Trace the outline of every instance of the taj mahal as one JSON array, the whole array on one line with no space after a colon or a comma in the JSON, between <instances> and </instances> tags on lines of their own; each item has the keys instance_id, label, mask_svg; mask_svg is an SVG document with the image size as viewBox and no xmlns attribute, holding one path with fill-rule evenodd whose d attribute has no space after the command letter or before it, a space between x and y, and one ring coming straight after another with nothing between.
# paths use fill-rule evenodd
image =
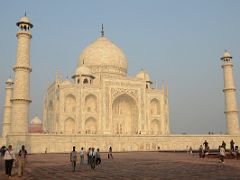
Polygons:
<instances>
[{"instance_id":1,"label":"taj mahal","mask_svg":"<svg viewBox=\"0 0 240 180\"><path fill-rule=\"evenodd\" d=\"M168 105L167 91L163 89L159 90L151 87L151 80L149 74L142 70L134 77L127 77L128 62L122 50L104 36L104 32L102 29L102 36L83 50L79 58L77 67L75 73L72 77L73 81L67 80L63 81L56 79L49 87L45 99L43 124L47 132L65 134L107 134L112 135L123 134L127 135L142 134L148 134L165 135L169 134Z\"/></svg>"},{"instance_id":2,"label":"taj mahal","mask_svg":"<svg viewBox=\"0 0 240 180\"><path fill-rule=\"evenodd\" d=\"M155 87L148 72L141 70L135 75L131 77L127 75L128 69L128 61L122 50L105 36L103 27L99 38L86 47L81 53L77 62L77 66L71 80L67 79L63 79L57 74L55 80L49 84L44 97L43 119L42 121L37 117L30 121L29 118L29 107L31 102L30 93L31 86L30 81L30 76L32 69L30 62L30 41L32 36L31 31L33 25L25 14L16 24L19 29L17 33L17 48L16 63L13 69L15 75L13 80L9 78L6 82L4 111L2 123L2 136L0 139L0 144L12 144L15 149L19 149L24 144L29 152L34 153L42 153L47 149L48 152L69 152L73 146L86 148L94 146L99 148L103 151L107 151L110 145L116 151L154 151L159 149L164 150L184 150L186 146L191 145L193 149L197 149L202 142L207 139L211 148L217 148L222 141L228 142L232 139L240 146L240 135L236 94L236 89L233 74L233 65L232 58L229 52L225 51L223 57L221 58L224 77L225 112L227 128L227 134L201 135L195 135L171 134L169 123L168 87L164 85L160 88Z\"/></svg>"}]
</instances>

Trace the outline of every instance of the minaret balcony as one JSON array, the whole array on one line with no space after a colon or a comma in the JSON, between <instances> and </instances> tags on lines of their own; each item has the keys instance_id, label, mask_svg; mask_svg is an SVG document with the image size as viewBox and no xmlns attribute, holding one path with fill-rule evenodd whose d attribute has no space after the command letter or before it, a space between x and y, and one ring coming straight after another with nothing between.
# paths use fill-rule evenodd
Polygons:
<instances>
[{"instance_id":1,"label":"minaret balcony","mask_svg":"<svg viewBox=\"0 0 240 180\"><path fill-rule=\"evenodd\" d=\"M15 72L18 68L19 69L25 70L31 72L32 70L32 68L28 66L14 66L13 69Z\"/></svg>"},{"instance_id":2,"label":"minaret balcony","mask_svg":"<svg viewBox=\"0 0 240 180\"><path fill-rule=\"evenodd\" d=\"M32 38L31 32L29 31L27 31L19 30L16 35L17 39L19 36L24 36Z\"/></svg>"}]
</instances>

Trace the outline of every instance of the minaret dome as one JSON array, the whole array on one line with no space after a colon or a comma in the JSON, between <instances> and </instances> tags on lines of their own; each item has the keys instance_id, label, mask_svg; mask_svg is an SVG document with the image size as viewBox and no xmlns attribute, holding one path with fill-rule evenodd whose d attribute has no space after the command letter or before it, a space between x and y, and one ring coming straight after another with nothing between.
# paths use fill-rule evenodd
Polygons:
<instances>
[{"instance_id":1,"label":"minaret dome","mask_svg":"<svg viewBox=\"0 0 240 180\"><path fill-rule=\"evenodd\" d=\"M25 17L24 15L16 24L21 30L25 30L26 31L30 30L30 28L33 28L33 24L31 24L30 20L26 15L25 13Z\"/></svg>"},{"instance_id":2,"label":"minaret dome","mask_svg":"<svg viewBox=\"0 0 240 180\"><path fill-rule=\"evenodd\" d=\"M232 57L230 53L226 50L225 51L222 58L220 59L227 62L230 61L231 61Z\"/></svg>"}]
</instances>

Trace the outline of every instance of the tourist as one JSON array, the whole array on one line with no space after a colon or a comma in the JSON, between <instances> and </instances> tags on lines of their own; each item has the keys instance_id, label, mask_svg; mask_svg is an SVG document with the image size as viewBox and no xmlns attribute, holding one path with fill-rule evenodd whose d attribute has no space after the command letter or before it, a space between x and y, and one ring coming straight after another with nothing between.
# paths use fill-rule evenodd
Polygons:
<instances>
[{"instance_id":1,"label":"tourist","mask_svg":"<svg viewBox=\"0 0 240 180\"><path fill-rule=\"evenodd\" d=\"M112 158L113 159L112 151L112 147L110 145L108 155L108 159Z\"/></svg>"},{"instance_id":2,"label":"tourist","mask_svg":"<svg viewBox=\"0 0 240 180\"><path fill-rule=\"evenodd\" d=\"M208 150L208 142L205 140L203 144L204 146L205 151L207 148Z\"/></svg>"},{"instance_id":3,"label":"tourist","mask_svg":"<svg viewBox=\"0 0 240 180\"><path fill-rule=\"evenodd\" d=\"M192 147L190 145L189 152L191 156L193 153Z\"/></svg>"},{"instance_id":4,"label":"tourist","mask_svg":"<svg viewBox=\"0 0 240 180\"><path fill-rule=\"evenodd\" d=\"M91 164L91 169L95 169L96 161L96 151L94 147L92 149Z\"/></svg>"},{"instance_id":5,"label":"tourist","mask_svg":"<svg viewBox=\"0 0 240 180\"><path fill-rule=\"evenodd\" d=\"M189 148L187 144L186 149L187 155L189 152Z\"/></svg>"},{"instance_id":6,"label":"tourist","mask_svg":"<svg viewBox=\"0 0 240 180\"><path fill-rule=\"evenodd\" d=\"M219 162L221 163L224 163L225 149L223 146L220 146L219 155L219 160L220 158Z\"/></svg>"},{"instance_id":7,"label":"tourist","mask_svg":"<svg viewBox=\"0 0 240 180\"><path fill-rule=\"evenodd\" d=\"M226 151L226 144L223 140L222 142L222 146Z\"/></svg>"},{"instance_id":8,"label":"tourist","mask_svg":"<svg viewBox=\"0 0 240 180\"><path fill-rule=\"evenodd\" d=\"M96 165L100 165L101 161L100 152L99 153L99 149L98 147L96 154Z\"/></svg>"},{"instance_id":9,"label":"tourist","mask_svg":"<svg viewBox=\"0 0 240 180\"><path fill-rule=\"evenodd\" d=\"M77 157L77 152L75 150L75 146L73 146L73 150L70 154L70 161L72 164L72 171L75 172Z\"/></svg>"},{"instance_id":10,"label":"tourist","mask_svg":"<svg viewBox=\"0 0 240 180\"><path fill-rule=\"evenodd\" d=\"M238 159L240 155L240 150L239 152L238 146L236 146L234 151L232 151L232 153L236 159Z\"/></svg>"},{"instance_id":11,"label":"tourist","mask_svg":"<svg viewBox=\"0 0 240 180\"><path fill-rule=\"evenodd\" d=\"M200 158L204 158L204 150L202 145L200 145L199 150L199 156Z\"/></svg>"},{"instance_id":12,"label":"tourist","mask_svg":"<svg viewBox=\"0 0 240 180\"><path fill-rule=\"evenodd\" d=\"M90 165L91 164L92 152L92 148L89 148L87 153L88 163L86 164Z\"/></svg>"},{"instance_id":13,"label":"tourist","mask_svg":"<svg viewBox=\"0 0 240 180\"><path fill-rule=\"evenodd\" d=\"M230 148L233 153L234 150L234 144L235 144L233 140L233 138L230 142Z\"/></svg>"},{"instance_id":14,"label":"tourist","mask_svg":"<svg viewBox=\"0 0 240 180\"><path fill-rule=\"evenodd\" d=\"M1 156L4 156L6 149L7 149L6 146L2 146L0 152L1 150Z\"/></svg>"},{"instance_id":15,"label":"tourist","mask_svg":"<svg viewBox=\"0 0 240 180\"><path fill-rule=\"evenodd\" d=\"M209 143L205 140L203 144L204 146L204 158L205 156L206 155L209 153L210 148L209 147Z\"/></svg>"},{"instance_id":16,"label":"tourist","mask_svg":"<svg viewBox=\"0 0 240 180\"><path fill-rule=\"evenodd\" d=\"M84 162L84 153L83 146L80 151L80 164L83 164Z\"/></svg>"},{"instance_id":17,"label":"tourist","mask_svg":"<svg viewBox=\"0 0 240 180\"><path fill-rule=\"evenodd\" d=\"M4 156L5 164L5 170L6 176L7 174L10 178L11 177L11 173L13 165L13 163L15 159L15 155L12 148L12 145L9 145L7 150L6 151Z\"/></svg>"},{"instance_id":18,"label":"tourist","mask_svg":"<svg viewBox=\"0 0 240 180\"><path fill-rule=\"evenodd\" d=\"M25 147L23 144L22 147L18 154L18 175L19 177L23 176L24 169L27 156L27 150L26 152Z\"/></svg>"}]
</instances>

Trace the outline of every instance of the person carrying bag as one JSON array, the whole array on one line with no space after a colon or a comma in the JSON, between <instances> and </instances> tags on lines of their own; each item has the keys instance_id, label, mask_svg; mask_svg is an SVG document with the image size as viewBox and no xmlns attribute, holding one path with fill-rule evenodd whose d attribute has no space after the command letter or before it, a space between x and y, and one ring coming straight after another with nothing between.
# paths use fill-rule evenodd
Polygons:
<instances>
[{"instance_id":1,"label":"person carrying bag","mask_svg":"<svg viewBox=\"0 0 240 180\"><path fill-rule=\"evenodd\" d=\"M4 156L5 164L5 170L6 176L7 174L10 178L11 176L11 175L13 164L15 159L15 155L12 148L12 145L9 145L7 150L6 151Z\"/></svg>"}]
</instances>

